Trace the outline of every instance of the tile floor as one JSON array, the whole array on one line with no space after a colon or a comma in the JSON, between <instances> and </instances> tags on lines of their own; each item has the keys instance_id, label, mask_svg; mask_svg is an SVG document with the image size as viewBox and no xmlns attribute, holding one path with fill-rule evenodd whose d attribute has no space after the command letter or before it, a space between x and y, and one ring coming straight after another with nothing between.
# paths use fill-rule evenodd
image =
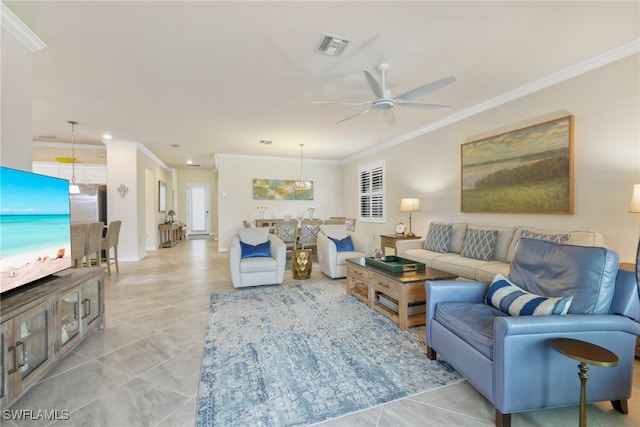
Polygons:
<instances>
[{"instance_id":1,"label":"tile floor","mask_svg":"<svg viewBox=\"0 0 640 427\"><path fill-rule=\"evenodd\" d=\"M47 376L10 409L47 410L66 410L70 412L69 420L53 422L0 420L1 426L104 426L125 427L148 426L194 426L202 346L208 316L209 294L232 290L228 270L228 257L226 253L218 253L215 240L194 239L183 241L177 247L150 252L146 259L133 263L121 263L119 272L106 280L106 329L90 336L50 372ZM465 381L436 390L322 423L324 426L493 426L494 408ZM635 361L634 390L629 406L631 414L625 416L613 410L607 402L588 406L588 426L640 426L640 361ZM578 407L513 414L512 426L575 426L578 422ZM313 278L323 277L316 263ZM294 282L289 271L285 284Z\"/></svg>"}]
</instances>

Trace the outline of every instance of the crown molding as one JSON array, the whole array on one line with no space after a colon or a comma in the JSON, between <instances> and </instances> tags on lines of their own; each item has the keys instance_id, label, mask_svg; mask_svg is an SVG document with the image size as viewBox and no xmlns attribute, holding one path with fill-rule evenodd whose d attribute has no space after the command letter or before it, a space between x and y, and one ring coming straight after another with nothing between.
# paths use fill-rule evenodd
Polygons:
<instances>
[{"instance_id":1,"label":"crown molding","mask_svg":"<svg viewBox=\"0 0 640 427\"><path fill-rule=\"evenodd\" d=\"M161 167L166 171L170 173L174 170L168 166L153 153L143 144L139 142L134 141L116 140L102 140L103 144L108 147L118 147L116 146L125 147L132 147L136 149L144 154Z\"/></svg>"},{"instance_id":2,"label":"crown molding","mask_svg":"<svg viewBox=\"0 0 640 427\"><path fill-rule=\"evenodd\" d=\"M214 155L216 166L219 158L234 158L252 160L259 160L263 161L265 160L274 161L299 162L301 157L285 157L267 156L251 155L233 154L219 153ZM338 165L344 164L339 160L335 160L319 159L307 158L305 155L304 162L321 164Z\"/></svg>"},{"instance_id":3,"label":"crown molding","mask_svg":"<svg viewBox=\"0 0 640 427\"><path fill-rule=\"evenodd\" d=\"M25 46L33 52L36 52L48 46L47 45L12 12L4 3L0 3L1 7L0 12L0 22L2 26L6 30Z\"/></svg>"},{"instance_id":4,"label":"crown molding","mask_svg":"<svg viewBox=\"0 0 640 427\"><path fill-rule=\"evenodd\" d=\"M463 120L491 109L526 96L577 76L607 65L630 56L640 53L640 39L636 39L622 45L544 77L494 97L415 130L398 136L369 149L341 160L341 164L346 164L365 157L452 124Z\"/></svg>"},{"instance_id":5,"label":"crown molding","mask_svg":"<svg viewBox=\"0 0 640 427\"><path fill-rule=\"evenodd\" d=\"M173 169L167 165L161 160L144 145L145 144L140 143L136 143L137 145L137 149L143 153L150 158L166 171L170 173L174 170Z\"/></svg>"},{"instance_id":6,"label":"crown molding","mask_svg":"<svg viewBox=\"0 0 640 427\"><path fill-rule=\"evenodd\" d=\"M33 147L44 148L72 148L72 143L65 143L42 141L33 141ZM107 148L103 145L88 144L84 144L74 143L75 149L90 150L102 150L103 152Z\"/></svg>"}]
</instances>

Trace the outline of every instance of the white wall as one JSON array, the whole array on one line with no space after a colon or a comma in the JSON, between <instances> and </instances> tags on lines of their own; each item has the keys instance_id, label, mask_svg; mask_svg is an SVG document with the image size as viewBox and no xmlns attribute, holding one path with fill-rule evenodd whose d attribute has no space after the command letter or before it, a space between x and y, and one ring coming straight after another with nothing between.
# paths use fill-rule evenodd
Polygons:
<instances>
[{"instance_id":1,"label":"white wall","mask_svg":"<svg viewBox=\"0 0 640 427\"><path fill-rule=\"evenodd\" d=\"M298 159L261 158L245 156L218 155L218 164L219 251L228 251L228 243L237 228L242 226L242 220L254 220L258 218L257 206L267 206L266 218L283 218L287 213L296 216L306 213L306 208L315 207L314 217L319 218L345 215L342 204L342 179L341 166L336 162L304 160L304 179L314 181L314 200L301 201L297 200L253 200L252 195L253 178L274 179L300 179L300 163Z\"/></svg>"},{"instance_id":2,"label":"white wall","mask_svg":"<svg viewBox=\"0 0 640 427\"><path fill-rule=\"evenodd\" d=\"M144 186L139 186L137 168L137 152L135 143L131 143L112 141L107 146L107 215L108 223L117 220L122 220L118 248L119 261L136 261L144 257L138 251L139 230L137 220L139 199L142 198L142 207L144 203ZM129 190L125 197L121 197L117 189L121 184L126 186Z\"/></svg>"},{"instance_id":3,"label":"white wall","mask_svg":"<svg viewBox=\"0 0 640 427\"><path fill-rule=\"evenodd\" d=\"M141 144L135 143L137 160L135 166L131 167L138 171L136 176L138 192L136 216L129 218L137 222L137 236L136 249L138 260L146 257L148 248L159 248L159 239L158 224L163 223L168 210L172 209L171 195L174 188L173 170L162 163ZM159 212L159 180L167 185L167 211ZM147 223L153 217L152 224ZM156 232L150 232L153 227Z\"/></svg>"},{"instance_id":4,"label":"white wall","mask_svg":"<svg viewBox=\"0 0 640 427\"><path fill-rule=\"evenodd\" d=\"M33 52L4 29L2 29L0 48L2 52L1 71L1 84L2 98L1 102L0 165L27 171L32 171L32 58Z\"/></svg>"},{"instance_id":5,"label":"white wall","mask_svg":"<svg viewBox=\"0 0 640 427\"><path fill-rule=\"evenodd\" d=\"M408 215L398 212L400 197L420 197L422 211L413 215L413 231L424 236L431 220L455 221L499 225L527 225L566 230L593 230L603 234L605 243L620 254L622 261L634 262L638 239L640 215L628 213L632 185L640 182L640 88L639 55L635 55L425 135L350 163L344 167L345 190L343 203L347 212L357 212L357 169L359 165L381 158L386 159L388 224L358 223L358 230L372 237L392 232L395 224L401 221L408 225ZM562 111L575 115L574 149L575 215L481 214L460 213L460 147L463 143L513 127L517 127Z\"/></svg>"}]
</instances>

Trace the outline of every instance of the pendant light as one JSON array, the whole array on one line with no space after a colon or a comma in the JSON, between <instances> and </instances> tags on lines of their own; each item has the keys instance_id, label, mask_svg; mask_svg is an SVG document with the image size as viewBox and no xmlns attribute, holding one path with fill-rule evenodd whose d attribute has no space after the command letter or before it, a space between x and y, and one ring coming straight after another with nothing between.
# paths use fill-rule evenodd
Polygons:
<instances>
[{"instance_id":1,"label":"pendant light","mask_svg":"<svg viewBox=\"0 0 640 427\"><path fill-rule=\"evenodd\" d=\"M75 121L68 121L72 127L71 139L72 143L72 174L71 183L69 186L69 190L70 194L79 194L80 192L79 186L75 183L76 178L75 177L75 145L74 141L75 127L78 123Z\"/></svg>"},{"instance_id":2,"label":"pendant light","mask_svg":"<svg viewBox=\"0 0 640 427\"><path fill-rule=\"evenodd\" d=\"M311 187L311 182L304 179L303 172L303 148L304 144L299 144L300 146L301 154L300 158L301 170L301 176L300 180L294 182L294 190L300 191L309 190Z\"/></svg>"}]
</instances>

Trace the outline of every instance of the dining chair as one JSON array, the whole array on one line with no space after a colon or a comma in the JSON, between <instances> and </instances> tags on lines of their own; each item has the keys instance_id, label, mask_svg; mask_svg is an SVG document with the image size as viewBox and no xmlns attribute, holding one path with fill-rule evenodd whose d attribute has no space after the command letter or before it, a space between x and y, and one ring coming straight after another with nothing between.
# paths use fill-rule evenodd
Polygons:
<instances>
[{"instance_id":1,"label":"dining chair","mask_svg":"<svg viewBox=\"0 0 640 427\"><path fill-rule=\"evenodd\" d=\"M90 228L90 224L85 223L81 224L71 224L71 258L74 268L79 268L83 266L83 261L85 257L85 250Z\"/></svg>"},{"instance_id":2,"label":"dining chair","mask_svg":"<svg viewBox=\"0 0 640 427\"><path fill-rule=\"evenodd\" d=\"M287 250L292 250L296 249L296 244L298 237L298 220L283 220L281 221L274 221L274 234L282 240L285 244Z\"/></svg>"},{"instance_id":3,"label":"dining chair","mask_svg":"<svg viewBox=\"0 0 640 427\"><path fill-rule=\"evenodd\" d=\"M302 249L312 249L313 252L317 252L317 237L318 233L323 222L322 220L307 220L303 219L301 222L301 226L299 240L300 245Z\"/></svg>"},{"instance_id":4,"label":"dining chair","mask_svg":"<svg viewBox=\"0 0 640 427\"><path fill-rule=\"evenodd\" d=\"M327 225L340 225L345 224L346 218L344 217L331 217L328 219L324 220L324 224Z\"/></svg>"},{"instance_id":5,"label":"dining chair","mask_svg":"<svg viewBox=\"0 0 640 427\"><path fill-rule=\"evenodd\" d=\"M109 223L105 237L102 240L102 249L105 253L105 258L107 265L107 271L109 276L111 276L111 271L110 267L112 259L114 260L116 268L116 272L119 272L118 257L118 249L119 234L121 226L121 220L117 220ZM111 256L111 250L113 247L113 258Z\"/></svg>"},{"instance_id":6,"label":"dining chair","mask_svg":"<svg viewBox=\"0 0 640 427\"><path fill-rule=\"evenodd\" d=\"M90 268L92 264L92 255L96 255L96 264L99 268L101 265L101 257L102 241L104 229L104 222L95 222L90 224L88 236L85 246L85 265Z\"/></svg>"}]
</instances>

